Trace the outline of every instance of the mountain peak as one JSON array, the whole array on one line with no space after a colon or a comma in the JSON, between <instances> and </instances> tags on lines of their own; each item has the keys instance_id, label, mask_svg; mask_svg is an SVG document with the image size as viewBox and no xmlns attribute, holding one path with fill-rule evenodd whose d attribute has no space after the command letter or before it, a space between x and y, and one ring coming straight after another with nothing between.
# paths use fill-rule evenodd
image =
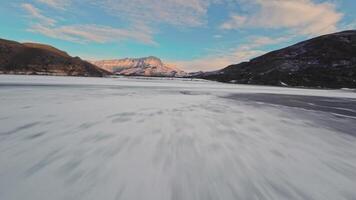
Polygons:
<instances>
[{"instance_id":1,"label":"mountain peak","mask_svg":"<svg viewBox=\"0 0 356 200\"><path fill-rule=\"evenodd\" d=\"M94 61L91 63L101 68L109 71L118 75L137 76L156 76L177 77L181 77L186 75L186 73L176 67L163 63L161 59L157 57L153 56L147 56L149 57L135 58L130 58L118 59L108 60Z\"/></svg>"},{"instance_id":2,"label":"mountain peak","mask_svg":"<svg viewBox=\"0 0 356 200\"><path fill-rule=\"evenodd\" d=\"M155 56L146 56L148 57L144 57L140 59L146 59L159 60L161 61L161 59Z\"/></svg>"}]
</instances>

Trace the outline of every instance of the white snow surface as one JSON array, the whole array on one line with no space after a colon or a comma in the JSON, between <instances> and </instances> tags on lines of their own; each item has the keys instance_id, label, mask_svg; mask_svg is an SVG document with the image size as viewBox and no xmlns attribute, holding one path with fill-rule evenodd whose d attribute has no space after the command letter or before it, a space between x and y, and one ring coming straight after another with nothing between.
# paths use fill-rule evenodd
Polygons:
<instances>
[{"instance_id":1,"label":"white snow surface","mask_svg":"<svg viewBox=\"0 0 356 200\"><path fill-rule=\"evenodd\" d=\"M352 109L340 108L351 113L343 115L331 112L237 99L230 96L253 94L297 95L302 97L329 98L356 103L356 94L354 90L325 90L254 86L226 84L200 80L145 78L90 78L0 75L0 200L155 200L224 200L283 199L349 200L356 199L356 136L351 134L356 121Z\"/></svg>"}]
</instances>

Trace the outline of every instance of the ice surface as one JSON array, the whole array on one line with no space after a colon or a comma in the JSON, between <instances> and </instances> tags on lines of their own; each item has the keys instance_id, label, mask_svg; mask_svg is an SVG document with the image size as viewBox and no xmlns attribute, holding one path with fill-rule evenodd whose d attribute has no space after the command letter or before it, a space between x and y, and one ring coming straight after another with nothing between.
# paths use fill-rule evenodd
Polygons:
<instances>
[{"instance_id":1,"label":"ice surface","mask_svg":"<svg viewBox=\"0 0 356 200\"><path fill-rule=\"evenodd\" d=\"M215 200L286 199L349 200L356 199L356 120L355 115L356 93L352 90L323 90L234 85L198 80L174 79L144 79L120 78L119 79L0 75L0 200L7 200L99 200Z\"/></svg>"}]
</instances>

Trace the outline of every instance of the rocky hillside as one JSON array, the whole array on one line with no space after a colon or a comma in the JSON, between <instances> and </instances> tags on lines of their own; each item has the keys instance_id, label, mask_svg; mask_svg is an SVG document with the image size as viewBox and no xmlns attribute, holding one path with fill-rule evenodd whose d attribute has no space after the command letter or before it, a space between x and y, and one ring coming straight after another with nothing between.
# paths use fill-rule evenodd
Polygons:
<instances>
[{"instance_id":1,"label":"rocky hillside","mask_svg":"<svg viewBox=\"0 0 356 200\"><path fill-rule=\"evenodd\" d=\"M150 76L173 77L182 77L186 75L186 73L176 67L165 64L158 58L151 56L150 57L140 58L126 58L124 59L110 60L94 61L91 63L103 69L111 72L118 75L135 76Z\"/></svg>"},{"instance_id":2,"label":"rocky hillside","mask_svg":"<svg viewBox=\"0 0 356 200\"><path fill-rule=\"evenodd\" d=\"M32 43L21 43L0 39L0 73L11 74L57 75L72 76L87 76L100 77L111 74L111 73L97 67L87 62L82 60L78 57L71 57L65 52L48 45Z\"/></svg>"},{"instance_id":3,"label":"rocky hillside","mask_svg":"<svg viewBox=\"0 0 356 200\"><path fill-rule=\"evenodd\" d=\"M356 88L356 30L351 30L322 36L306 41L297 44L283 49L271 52L251 60L251 61L229 66L227 68L217 71L216 73L204 74L198 76L202 78L224 82L228 82L244 84L273 85L303 86L308 87L337 88Z\"/></svg>"}]
</instances>

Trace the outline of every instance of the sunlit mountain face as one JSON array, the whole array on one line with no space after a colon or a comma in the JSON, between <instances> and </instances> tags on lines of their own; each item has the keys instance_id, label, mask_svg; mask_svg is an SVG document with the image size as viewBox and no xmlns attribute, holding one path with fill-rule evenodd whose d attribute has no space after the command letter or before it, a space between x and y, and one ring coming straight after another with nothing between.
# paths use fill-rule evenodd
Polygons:
<instances>
[{"instance_id":1,"label":"sunlit mountain face","mask_svg":"<svg viewBox=\"0 0 356 200\"><path fill-rule=\"evenodd\" d=\"M171 77L183 77L189 74L181 70L175 66L163 63L160 59L156 57L150 56L151 57L137 58L129 58L109 60L93 61L91 63L105 70L117 75L136 76L150 76Z\"/></svg>"},{"instance_id":2,"label":"sunlit mountain face","mask_svg":"<svg viewBox=\"0 0 356 200\"><path fill-rule=\"evenodd\" d=\"M148 57L152 55L159 58L168 64L172 64L187 72L204 71L212 71L256 57L268 52L317 36L343 30L354 29L356 16L355 12L356 2L347 0L334 1L328 0L289 0L285 1L277 0L173 0L169 1L161 0L83 0L33 0L29 1L19 0L3 0L0 10L0 38L24 42L33 42L51 45L66 51L71 55L77 55L86 60L105 60Z\"/></svg>"}]
</instances>

